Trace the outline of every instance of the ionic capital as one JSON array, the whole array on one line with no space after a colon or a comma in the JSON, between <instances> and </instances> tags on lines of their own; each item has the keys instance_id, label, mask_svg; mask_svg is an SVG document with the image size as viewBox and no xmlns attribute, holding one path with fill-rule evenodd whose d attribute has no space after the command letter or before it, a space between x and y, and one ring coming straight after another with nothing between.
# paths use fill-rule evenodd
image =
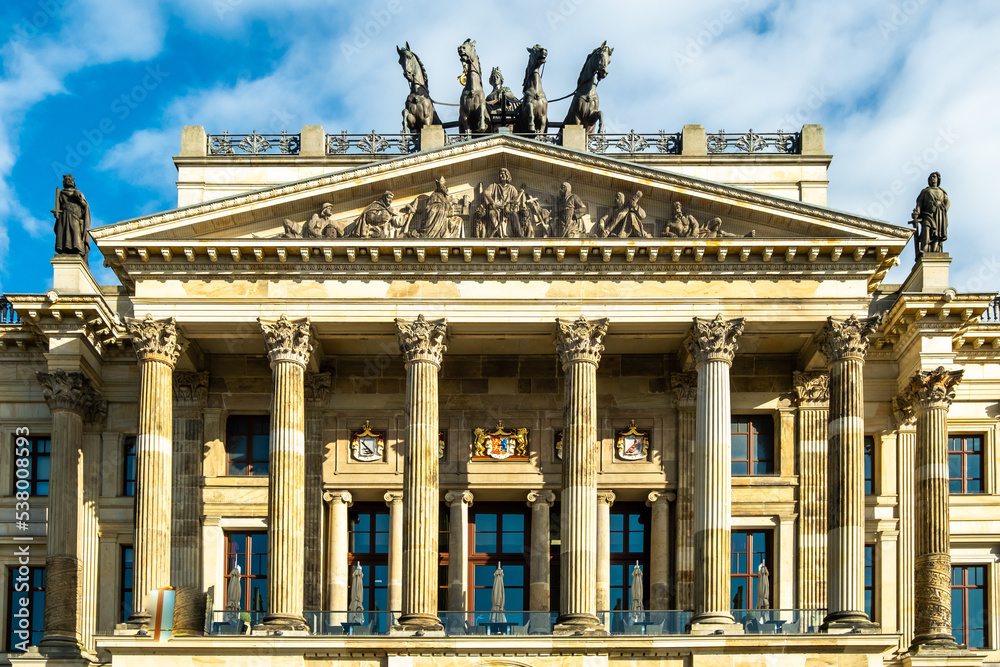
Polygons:
<instances>
[{"instance_id":1,"label":"ionic capital","mask_svg":"<svg viewBox=\"0 0 1000 667\"><path fill-rule=\"evenodd\" d=\"M697 373L671 373L670 378L671 387L674 392L679 407L684 407L688 408L695 407L697 396Z\"/></svg>"},{"instance_id":2,"label":"ionic capital","mask_svg":"<svg viewBox=\"0 0 1000 667\"><path fill-rule=\"evenodd\" d=\"M209 376L208 372L198 372L176 371L172 374L173 384L173 400L175 405L180 408L203 408L207 402Z\"/></svg>"},{"instance_id":3,"label":"ionic capital","mask_svg":"<svg viewBox=\"0 0 1000 667\"><path fill-rule=\"evenodd\" d=\"M869 337L878 327L882 320L882 314L864 319L860 319L853 315L841 322L836 321L830 316L820 335L819 342L819 349L831 363L849 358L864 359L869 347Z\"/></svg>"},{"instance_id":4,"label":"ionic capital","mask_svg":"<svg viewBox=\"0 0 1000 667\"><path fill-rule=\"evenodd\" d=\"M182 352L187 346L187 342L177 334L175 318L157 320L147 313L144 319L126 318L126 327L132 338L133 345L139 361L154 360L162 362L173 368Z\"/></svg>"},{"instance_id":5,"label":"ionic capital","mask_svg":"<svg viewBox=\"0 0 1000 667\"><path fill-rule=\"evenodd\" d=\"M409 321L398 318L394 319L397 329L399 347L407 363L419 361L426 361L440 366L443 355L447 348L446 338L447 328L446 319L426 320L421 313L415 320Z\"/></svg>"},{"instance_id":6,"label":"ionic capital","mask_svg":"<svg viewBox=\"0 0 1000 667\"><path fill-rule=\"evenodd\" d=\"M349 507L353 505L353 495L348 491L343 490L339 491L324 491L323 498L325 502L333 504L343 504Z\"/></svg>"},{"instance_id":7,"label":"ionic capital","mask_svg":"<svg viewBox=\"0 0 1000 667\"><path fill-rule=\"evenodd\" d=\"M556 497L554 492L550 490L532 490L527 495L527 504L530 508L536 505L536 504L550 507L555 503Z\"/></svg>"},{"instance_id":8,"label":"ionic capital","mask_svg":"<svg viewBox=\"0 0 1000 667\"><path fill-rule=\"evenodd\" d=\"M815 406L828 404L830 399L830 374L825 372L807 372L793 371L793 388L798 406Z\"/></svg>"},{"instance_id":9,"label":"ionic capital","mask_svg":"<svg viewBox=\"0 0 1000 667\"><path fill-rule=\"evenodd\" d=\"M947 410L950 406L954 399L957 385L961 382L965 370L946 371L944 367L939 367L932 371L920 371L911 380L901 393L897 405L903 407L909 407L917 412L923 410L936 408Z\"/></svg>"},{"instance_id":10,"label":"ionic capital","mask_svg":"<svg viewBox=\"0 0 1000 667\"><path fill-rule=\"evenodd\" d=\"M266 345L269 359L272 365L280 361L290 361L305 367L308 363L315 345L315 338L308 318L292 321L282 314L277 321L267 322L260 318L258 320Z\"/></svg>"},{"instance_id":11,"label":"ionic capital","mask_svg":"<svg viewBox=\"0 0 1000 667\"><path fill-rule=\"evenodd\" d=\"M598 504L605 504L609 506L609 507L613 505L616 499L616 496L614 492L609 490L598 490L597 493L597 500Z\"/></svg>"},{"instance_id":12,"label":"ionic capital","mask_svg":"<svg viewBox=\"0 0 1000 667\"><path fill-rule=\"evenodd\" d=\"M401 491L387 491L384 495L384 500L387 506L397 505L401 504L403 495Z\"/></svg>"},{"instance_id":13,"label":"ionic capital","mask_svg":"<svg viewBox=\"0 0 1000 667\"><path fill-rule=\"evenodd\" d=\"M107 413L107 402L92 385L90 378L80 372L66 372L59 368L54 373L38 372L36 376L43 392L43 396L51 411L63 410L79 414L86 422L102 423Z\"/></svg>"},{"instance_id":14,"label":"ionic capital","mask_svg":"<svg viewBox=\"0 0 1000 667\"><path fill-rule=\"evenodd\" d=\"M676 493L672 491L652 491L647 495L646 505L651 507L658 502L672 502L676 500Z\"/></svg>"},{"instance_id":15,"label":"ionic capital","mask_svg":"<svg viewBox=\"0 0 1000 667\"><path fill-rule=\"evenodd\" d=\"M607 332L609 321L606 317L589 321L582 315L575 320L557 318L557 332L555 344L560 359L564 367L573 362L582 361L599 364L601 354L604 349L603 340Z\"/></svg>"},{"instance_id":16,"label":"ionic capital","mask_svg":"<svg viewBox=\"0 0 1000 667\"><path fill-rule=\"evenodd\" d=\"M307 404L315 406L322 406L327 402L332 385L332 378L329 372L322 373L306 373L304 377L304 397Z\"/></svg>"},{"instance_id":17,"label":"ionic capital","mask_svg":"<svg viewBox=\"0 0 1000 667\"><path fill-rule=\"evenodd\" d=\"M474 497L472 492L469 490L448 491L445 496L445 502L450 507L457 502L469 506L473 504Z\"/></svg>"},{"instance_id":18,"label":"ionic capital","mask_svg":"<svg viewBox=\"0 0 1000 667\"><path fill-rule=\"evenodd\" d=\"M744 330L745 322L744 318L725 320L720 313L713 320L695 317L691 335L686 343L688 351L694 359L697 368L709 361L723 361L731 365L737 346L737 340Z\"/></svg>"}]
</instances>

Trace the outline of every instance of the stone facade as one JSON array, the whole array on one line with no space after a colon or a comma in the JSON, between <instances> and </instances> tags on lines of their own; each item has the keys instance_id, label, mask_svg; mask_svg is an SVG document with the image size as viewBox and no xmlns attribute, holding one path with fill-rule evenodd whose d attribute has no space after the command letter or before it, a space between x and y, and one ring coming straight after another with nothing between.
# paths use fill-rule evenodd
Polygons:
<instances>
[{"instance_id":1,"label":"stone facade","mask_svg":"<svg viewBox=\"0 0 1000 667\"><path fill-rule=\"evenodd\" d=\"M8 622L17 567L46 568L42 645L14 664L241 664L249 653L272 665L613 664L730 665L737 654L759 664L975 664L1000 658L1000 630L986 625L983 652L962 652L950 638L951 567L983 573L988 625L1000 615L1000 540L996 406L1000 390L1000 334L992 294L959 294L948 287L948 256L928 252L902 286L881 283L909 240L910 230L824 208L827 157L813 127L808 154L716 159L691 153L699 128L689 126L682 155L621 160L499 134L378 161L312 155L259 157L268 168L205 153L205 132L188 127L178 164L180 202L190 206L93 230L96 245L121 282L121 289L98 286L77 258L56 256L50 293L7 296L20 320L0 325L0 471L0 508L15 516L21 429L51 440L49 497L33 496L26 528L0 527L0 612ZM563 181L590 208L583 229L605 214L617 192L641 191L650 236L640 238L288 237L283 220L306 220L321 210L334 221L356 219L391 186L396 213L421 212L437 178L447 176L453 218L467 225L501 166L539 207L551 207ZM719 217L731 236L680 238L661 235L677 203L700 221ZM154 644L155 616L141 602L151 589L177 588L173 640ZM220 636L235 563L242 564L239 605L251 636ZM971 491L949 493L949 437L982 467L965 469ZM491 588L496 571L505 572L507 606L497 611ZM118 603L130 588L133 615L122 619ZM268 551L239 561L256 538ZM19 562L22 537L32 537L30 557ZM134 554L134 576L122 577L126 553ZM642 597L633 602L630 577L639 575ZM215 614L203 625L206 593Z\"/></svg>"}]
</instances>

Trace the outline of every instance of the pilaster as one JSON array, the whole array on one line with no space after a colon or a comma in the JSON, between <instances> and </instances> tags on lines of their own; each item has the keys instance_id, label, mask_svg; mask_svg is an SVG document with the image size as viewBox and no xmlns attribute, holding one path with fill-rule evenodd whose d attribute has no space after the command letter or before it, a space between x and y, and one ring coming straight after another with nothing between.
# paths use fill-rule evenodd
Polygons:
<instances>
[{"instance_id":1,"label":"pilaster","mask_svg":"<svg viewBox=\"0 0 1000 667\"><path fill-rule=\"evenodd\" d=\"M306 611L319 611L324 609L323 582L323 567L328 551L324 542L324 525L322 476L323 464L323 440L322 436L324 411L328 402L332 382L331 373L307 373L304 378L305 430L304 551L305 555L303 604Z\"/></svg>"},{"instance_id":2,"label":"pilaster","mask_svg":"<svg viewBox=\"0 0 1000 667\"><path fill-rule=\"evenodd\" d=\"M696 405L698 379L696 373L672 373L669 379L676 398L677 412L677 437L678 481L676 515L676 604L678 609L692 609L694 605L694 595L693 591L695 563L694 550L694 453Z\"/></svg>"},{"instance_id":3,"label":"pilaster","mask_svg":"<svg viewBox=\"0 0 1000 667\"><path fill-rule=\"evenodd\" d=\"M826 609L827 598L827 474L830 377L827 372L793 373L793 388L797 404L799 476L798 575L799 607L803 609Z\"/></svg>"}]
</instances>

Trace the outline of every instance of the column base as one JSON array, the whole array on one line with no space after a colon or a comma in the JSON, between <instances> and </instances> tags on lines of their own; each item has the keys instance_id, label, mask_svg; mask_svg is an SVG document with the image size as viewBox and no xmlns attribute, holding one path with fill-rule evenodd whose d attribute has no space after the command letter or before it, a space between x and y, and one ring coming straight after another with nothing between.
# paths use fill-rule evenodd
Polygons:
<instances>
[{"instance_id":1,"label":"column base","mask_svg":"<svg viewBox=\"0 0 1000 667\"><path fill-rule=\"evenodd\" d=\"M872 622L864 612L850 611L852 612L838 612L827 615L820 627L820 632L831 634L881 634L880 624Z\"/></svg>"},{"instance_id":2,"label":"column base","mask_svg":"<svg viewBox=\"0 0 1000 667\"><path fill-rule=\"evenodd\" d=\"M411 636L417 633L421 633L421 636L444 636L444 627L439 617L433 614L412 613L401 615L391 629L391 634Z\"/></svg>"},{"instance_id":3,"label":"column base","mask_svg":"<svg viewBox=\"0 0 1000 667\"><path fill-rule=\"evenodd\" d=\"M916 646L911 646L910 652L904 655L900 664L904 667L980 667L986 657L986 653L975 653L968 650L963 646L953 643L950 647L943 644L923 644Z\"/></svg>"},{"instance_id":4,"label":"column base","mask_svg":"<svg viewBox=\"0 0 1000 667\"><path fill-rule=\"evenodd\" d=\"M714 635L741 635L745 633L743 625L735 622L735 620L731 614L720 612L715 613L708 613L692 618L686 629L688 634L701 636Z\"/></svg>"},{"instance_id":5,"label":"column base","mask_svg":"<svg viewBox=\"0 0 1000 667\"><path fill-rule=\"evenodd\" d=\"M265 616L261 624L254 627L254 631L259 631L268 634L273 634L276 632L282 632L282 634L299 633L309 634L309 627L304 617L290 614L274 614Z\"/></svg>"},{"instance_id":6,"label":"column base","mask_svg":"<svg viewBox=\"0 0 1000 667\"><path fill-rule=\"evenodd\" d=\"M965 651L966 647L955 642L954 637L949 633L927 633L929 634L918 635L913 638L909 651L910 654Z\"/></svg>"},{"instance_id":7,"label":"column base","mask_svg":"<svg viewBox=\"0 0 1000 667\"><path fill-rule=\"evenodd\" d=\"M129 630L137 630L147 628L152 618L150 614L143 610L133 613L128 619L126 624Z\"/></svg>"},{"instance_id":8,"label":"column base","mask_svg":"<svg viewBox=\"0 0 1000 667\"><path fill-rule=\"evenodd\" d=\"M552 631L553 636L606 636L610 633L595 614L578 613L576 614L565 614L558 617Z\"/></svg>"},{"instance_id":9,"label":"column base","mask_svg":"<svg viewBox=\"0 0 1000 667\"><path fill-rule=\"evenodd\" d=\"M97 662L96 657L81 649L78 644L75 648L59 645L51 645L45 646L32 646L24 653L10 657L12 666L23 665L29 665L33 667L39 667L43 664L47 667L89 667Z\"/></svg>"}]
</instances>

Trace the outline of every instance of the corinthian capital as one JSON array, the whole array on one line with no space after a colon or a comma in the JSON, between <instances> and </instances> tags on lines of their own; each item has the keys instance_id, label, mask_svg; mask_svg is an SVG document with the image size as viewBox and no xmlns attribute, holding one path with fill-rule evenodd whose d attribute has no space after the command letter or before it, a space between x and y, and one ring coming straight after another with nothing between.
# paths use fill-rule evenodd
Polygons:
<instances>
[{"instance_id":1,"label":"corinthian capital","mask_svg":"<svg viewBox=\"0 0 1000 667\"><path fill-rule=\"evenodd\" d=\"M102 422L107 412L107 402L93 386L87 376L79 372L65 372L61 368L52 373L39 372L35 375L42 388L43 396L51 411L63 410L80 414L87 422Z\"/></svg>"},{"instance_id":2,"label":"corinthian capital","mask_svg":"<svg viewBox=\"0 0 1000 667\"><path fill-rule=\"evenodd\" d=\"M848 358L864 359L869 347L868 337L878 328L883 316L880 314L869 318L859 319L853 314L842 322L837 322L830 316L820 336L819 345L821 351L831 363Z\"/></svg>"},{"instance_id":3,"label":"corinthian capital","mask_svg":"<svg viewBox=\"0 0 1000 667\"><path fill-rule=\"evenodd\" d=\"M607 332L608 318L602 318L589 321L582 315L575 320L557 318L557 334L555 345L561 361L564 366L574 361L588 361L595 364L599 363L601 353L604 349L603 340Z\"/></svg>"},{"instance_id":4,"label":"corinthian capital","mask_svg":"<svg viewBox=\"0 0 1000 667\"><path fill-rule=\"evenodd\" d=\"M399 345L407 363L415 361L428 361L440 366L443 354L447 348L446 340L447 324L445 319L426 320L422 314L412 321L408 321L398 318L395 321L397 329Z\"/></svg>"},{"instance_id":5,"label":"corinthian capital","mask_svg":"<svg viewBox=\"0 0 1000 667\"><path fill-rule=\"evenodd\" d=\"M173 372L173 396L175 405L179 407L188 407L195 408L204 406L207 400L209 376L207 372L182 372Z\"/></svg>"},{"instance_id":6,"label":"corinthian capital","mask_svg":"<svg viewBox=\"0 0 1000 667\"><path fill-rule=\"evenodd\" d=\"M695 360L695 365L699 366L708 361L719 360L731 364L737 347L737 339L744 332L745 318L738 318L730 320L723 319L722 315L718 314L714 320L695 317L691 336L686 343L689 352Z\"/></svg>"},{"instance_id":7,"label":"corinthian capital","mask_svg":"<svg viewBox=\"0 0 1000 667\"><path fill-rule=\"evenodd\" d=\"M273 364L279 361L291 361L306 366L313 351L315 338L312 332L308 318L294 321L288 319L284 314L277 321L267 322L262 319L258 319L268 352L269 361Z\"/></svg>"},{"instance_id":8,"label":"corinthian capital","mask_svg":"<svg viewBox=\"0 0 1000 667\"><path fill-rule=\"evenodd\" d=\"M671 373L670 378L671 387L675 394L676 399L680 407L691 407L695 405L697 396L697 373Z\"/></svg>"},{"instance_id":9,"label":"corinthian capital","mask_svg":"<svg viewBox=\"0 0 1000 667\"><path fill-rule=\"evenodd\" d=\"M305 399L308 404L316 406L321 406L325 404L328 398L332 385L332 378L331 373L327 372L321 373L306 373L304 379L304 385Z\"/></svg>"},{"instance_id":10,"label":"corinthian capital","mask_svg":"<svg viewBox=\"0 0 1000 667\"><path fill-rule=\"evenodd\" d=\"M793 371L793 387L798 405L828 404L830 397L830 374L823 372L807 372Z\"/></svg>"},{"instance_id":11,"label":"corinthian capital","mask_svg":"<svg viewBox=\"0 0 1000 667\"><path fill-rule=\"evenodd\" d=\"M897 405L902 408L909 407L916 411L932 408L942 408L946 410L950 407L956 393L955 389L962 379L965 370L946 371L944 367L939 367L932 371L920 371L911 380L901 393Z\"/></svg>"},{"instance_id":12,"label":"corinthian capital","mask_svg":"<svg viewBox=\"0 0 1000 667\"><path fill-rule=\"evenodd\" d=\"M136 353L140 361L149 360L157 360L174 367L180 355L187 346L187 342L177 334L175 318L168 318L161 320L154 319L151 314L147 314L143 319L126 318L126 327L131 336Z\"/></svg>"}]
</instances>

